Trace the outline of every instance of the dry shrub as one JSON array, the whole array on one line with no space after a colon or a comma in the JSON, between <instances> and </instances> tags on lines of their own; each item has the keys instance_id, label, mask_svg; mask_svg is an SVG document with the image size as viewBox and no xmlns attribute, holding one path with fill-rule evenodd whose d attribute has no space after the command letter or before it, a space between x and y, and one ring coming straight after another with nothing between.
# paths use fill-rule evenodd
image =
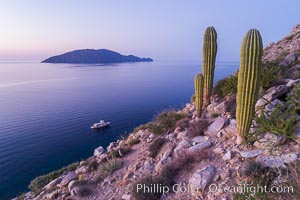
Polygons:
<instances>
[{"instance_id":1,"label":"dry shrub","mask_svg":"<svg viewBox=\"0 0 300 200\"><path fill-rule=\"evenodd\" d=\"M183 118L185 119L182 119L176 122L176 127L180 127L182 131L183 129L184 131L184 129L189 127L189 119L187 118Z\"/></svg>"},{"instance_id":2,"label":"dry shrub","mask_svg":"<svg viewBox=\"0 0 300 200\"><path fill-rule=\"evenodd\" d=\"M205 130L209 125L208 121L204 119L202 119L198 121L190 124L189 128L188 126L188 130L187 132L189 137L194 137L204 135L204 132Z\"/></svg>"},{"instance_id":3,"label":"dry shrub","mask_svg":"<svg viewBox=\"0 0 300 200\"><path fill-rule=\"evenodd\" d=\"M232 95L232 97L231 95L225 103L225 112L230 112L231 117L235 118L236 110L236 95Z\"/></svg>"},{"instance_id":4,"label":"dry shrub","mask_svg":"<svg viewBox=\"0 0 300 200\"><path fill-rule=\"evenodd\" d=\"M158 137L160 138L157 138L152 142L148 148L149 154L149 156L153 158L156 157L156 156L159 152L161 148L166 142L167 140L164 138Z\"/></svg>"}]
</instances>

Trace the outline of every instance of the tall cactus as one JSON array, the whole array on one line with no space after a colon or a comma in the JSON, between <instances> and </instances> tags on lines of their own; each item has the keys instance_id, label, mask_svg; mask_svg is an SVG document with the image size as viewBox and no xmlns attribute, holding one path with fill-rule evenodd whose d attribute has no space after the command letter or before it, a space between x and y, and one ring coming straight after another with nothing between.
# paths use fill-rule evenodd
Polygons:
<instances>
[{"instance_id":1,"label":"tall cactus","mask_svg":"<svg viewBox=\"0 0 300 200\"><path fill-rule=\"evenodd\" d=\"M194 82L195 96L195 100L197 115L199 118L201 115L203 103L203 92L204 78L202 74L196 74L194 78Z\"/></svg>"},{"instance_id":2,"label":"tall cactus","mask_svg":"<svg viewBox=\"0 0 300 200\"><path fill-rule=\"evenodd\" d=\"M214 27L208 27L205 32L204 35L203 52L203 56L202 60L203 60L202 66L202 70L204 77L204 104L207 105L210 103L210 98L212 90L214 77L215 62L216 58L217 50L217 33Z\"/></svg>"},{"instance_id":3,"label":"tall cactus","mask_svg":"<svg viewBox=\"0 0 300 200\"><path fill-rule=\"evenodd\" d=\"M261 67L263 48L262 39L259 31L255 29L250 29L247 33L243 40L241 48L240 57L240 68L238 76L237 106L236 111L237 127L239 135L237 142L240 144L243 138L249 131L252 121L255 109L255 105L257 100L260 80L261 71Z\"/></svg>"}]
</instances>

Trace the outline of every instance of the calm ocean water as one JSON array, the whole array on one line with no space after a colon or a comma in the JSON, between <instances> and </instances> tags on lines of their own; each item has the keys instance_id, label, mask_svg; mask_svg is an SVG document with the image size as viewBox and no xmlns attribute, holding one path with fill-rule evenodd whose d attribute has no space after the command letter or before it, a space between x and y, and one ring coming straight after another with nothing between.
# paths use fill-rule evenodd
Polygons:
<instances>
[{"instance_id":1,"label":"calm ocean water","mask_svg":"<svg viewBox=\"0 0 300 200\"><path fill-rule=\"evenodd\" d=\"M100 145L106 146L111 142L128 133L135 127L152 119L156 113L166 108L183 106L189 101L193 91L193 78L196 72L201 72L200 63L193 62L175 63L164 63L154 62L152 63L130 63L111 65L84 65L62 64L22 63L0 63L0 199L8 199L17 195L26 190L28 185L33 178L60 168L74 162L92 156L94 148ZM238 67L238 63L225 62L216 64L215 79L220 79L236 71ZM111 122L111 127L101 132L92 131L89 126L100 119L104 119Z\"/></svg>"}]
</instances>

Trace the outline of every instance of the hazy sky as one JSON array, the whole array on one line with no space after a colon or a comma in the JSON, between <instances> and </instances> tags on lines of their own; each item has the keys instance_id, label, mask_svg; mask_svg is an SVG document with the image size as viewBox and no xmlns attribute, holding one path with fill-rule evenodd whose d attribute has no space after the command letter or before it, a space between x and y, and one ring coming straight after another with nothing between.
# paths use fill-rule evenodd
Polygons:
<instances>
[{"instance_id":1,"label":"hazy sky","mask_svg":"<svg viewBox=\"0 0 300 200\"><path fill-rule=\"evenodd\" d=\"M218 33L218 61L239 61L239 51L242 39L249 28L256 28L260 30L265 46L273 41L277 41L290 32L291 28L300 21L300 0L253 0L249 1L235 0L120 0L50 0L46 1L32 0L1 0L0 5L0 60L27 60L39 61L52 55L60 54L70 50L86 48L104 48L114 50L124 54L132 54L143 57L150 57L156 60L201 60L203 34L206 27L213 25Z\"/></svg>"}]
</instances>

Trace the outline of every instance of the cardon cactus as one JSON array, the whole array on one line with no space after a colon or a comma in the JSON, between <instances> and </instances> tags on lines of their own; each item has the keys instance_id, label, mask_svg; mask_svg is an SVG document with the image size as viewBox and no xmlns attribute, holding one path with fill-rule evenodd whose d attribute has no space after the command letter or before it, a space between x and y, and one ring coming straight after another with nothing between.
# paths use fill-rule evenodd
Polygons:
<instances>
[{"instance_id":1,"label":"cardon cactus","mask_svg":"<svg viewBox=\"0 0 300 200\"><path fill-rule=\"evenodd\" d=\"M239 135L238 139L238 143L240 143L245 135L248 133L252 122L255 109L255 105L258 97L258 93L260 84L261 66L263 49L263 45L261 36L258 30L254 29L250 29L247 33L243 40L241 48L240 57L240 68L238 76L237 102L236 115L237 123L237 127Z\"/></svg>"},{"instance_id":2,"label":"cardon cactus","mask_svg":"<svg viewBox=\"0 0 300 200\"><path fill-rule=\"evenodd\" d=\"M200 118L201 114L203 103L203 92L204 78L202 74L196 74L194 78L194 82L195 96L195 102L197 114L198 118L199 116Z\"/></svg>"},{"instance_id":3,"label":"cardon cactus","mask_svg":"<svg viewBox=\"0 0 300 200\"><path fill-rule=\"evenodd\" d=\"M202 70L204 78L204 104L207 105L210 103L210 98L212 91L214 77L215 63L217 51L217 33L214 27L208 27L205 32L204 35L203 52L203 56L202 60L203 60L202 66Z\"/></svg>"}]
</instances>

